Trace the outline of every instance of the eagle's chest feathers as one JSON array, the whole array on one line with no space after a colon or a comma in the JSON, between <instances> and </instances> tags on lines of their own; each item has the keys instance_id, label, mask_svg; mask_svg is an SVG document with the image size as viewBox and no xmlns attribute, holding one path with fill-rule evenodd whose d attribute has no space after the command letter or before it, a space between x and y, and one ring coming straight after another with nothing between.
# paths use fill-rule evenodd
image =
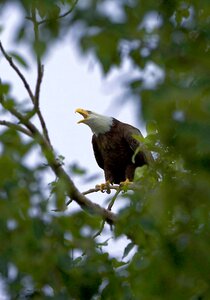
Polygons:
<instances>
[{"instance_id":1,"label":"eagle's chest feathers","mask_svg":"<svg viewBox=\"0 0 210 300\"><path fill-rule=\"evenodd\" d=\"M117 127L113 127L111 131L104 133L106 134L99 134L97 138L97 142L101 152L104 158L105 163L109 164L110 165L117 165L119 169L120 163L122 167L123 166L131 156L131 150L125 140L122 131L119 131Z\"/></svg>"}]
</instances>

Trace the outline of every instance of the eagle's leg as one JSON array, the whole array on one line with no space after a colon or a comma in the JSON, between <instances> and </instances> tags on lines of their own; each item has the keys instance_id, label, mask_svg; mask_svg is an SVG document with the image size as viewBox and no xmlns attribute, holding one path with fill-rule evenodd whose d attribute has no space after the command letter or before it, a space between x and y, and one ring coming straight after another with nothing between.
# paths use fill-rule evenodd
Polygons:
<instances>
[{"instance_id":1,"label":"eagle's leg","mask_svg":"<svg viewBox=\"0 0 210 300\"><path fill-rule=\"evenodd\" d=\"M121 182L120 183L120 187L127 187L129 185L133 183L133 182L128 179L127 177L126 180Z\"/></svg>"},{"instance_id":2,"label":"eagle's leg","mask_svg":"<svg viewBox=\"0 0 210 300\"><path fill-rule=\"evenodd\" d=\"M106 182L99 185L96 185L96 188L99 188L102 193L104 193L106 191L109 195L111 192L110 186L110 182L108 179Z\"/></svg>"}]
</instances>

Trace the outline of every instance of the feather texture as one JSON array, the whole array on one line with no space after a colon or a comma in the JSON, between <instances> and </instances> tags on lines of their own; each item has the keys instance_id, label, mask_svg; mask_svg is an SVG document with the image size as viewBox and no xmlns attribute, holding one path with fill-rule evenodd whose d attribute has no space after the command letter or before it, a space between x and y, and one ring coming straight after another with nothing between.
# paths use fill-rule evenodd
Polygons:
<instances>
[{"instance_id":1,"label":"feather texture","mask_svg":"<svg viewBox=\"0 0 210 300\"><path fill-rule=\"evenodd\" d=\"M131 181L133 180L134 174L136 167L151 163L153 159L151 153L138 141L132 135L138 135L142 136L141 132L136 128L128 124L119 121L113 118L113 122L110 130L102 134L94 134L92 138L92 143L95 157L99 167L103 169L105 173L105 179L111 183L115 183L118 184L128 179ZM132 158L138 146L141 150L136 154L134 163L132 162Z\"/></svg>"}]
</instances>

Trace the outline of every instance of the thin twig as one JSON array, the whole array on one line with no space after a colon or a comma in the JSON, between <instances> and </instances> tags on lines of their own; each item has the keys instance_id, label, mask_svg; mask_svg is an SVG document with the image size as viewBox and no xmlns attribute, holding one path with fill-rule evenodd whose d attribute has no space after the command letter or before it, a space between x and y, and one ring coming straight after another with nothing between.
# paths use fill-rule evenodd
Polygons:
<instances>
[{"instance_id":1,"label":"thin twig","mask_svg":"<svg viewBox=\"0 0 210 300\"><path fill-rule=\"evenodd\" d=\"M111 211L112 208L116 199L117 199L117 197L121 191L120 187L118 185L118 189L117 189L115 194L112 198L108 206L107 210ZM105 220L103 220L101 224L101 226L98 232L97 231L93 237L94 240L97 236L101 235L102 232L104 228L105 222Z\"/></svg>"},{"instance_id":2,"label":"thin twig","mask_svg":"<svg viewBox=\"0 0 210 300\"><path fill-rule=\"evenodd\" d=\"M109 204L107 209L111 211L112 208L116 199L117 199L117 197L121 191L120 187L117 191L116 189L116 192L114 196L112 198Z\"/></svg>"},{"instance_id":3,"label":"thin twig","mask_svg":"<svg viewBox=\"0 0 210 300\"><path fill-rule=\"evenodd\" d=\"M40 55L37 50L36 54L37 58L37 78L35 92L35 107L37 108L39 107L39 103L40 89L43 76L43 67L41 63L41 60ZM39 40L39 32L38 23L36 19L36 12L34 8L32 11L32 17L31 19L33 23L34 29L35 44L38 44Z\"/></svg>"},{"instance_id":4,"label":"thin twig","mask_svg":"<svg viewBox=\"0 0 210 300\"><path fill-rule=\"evenodd\" d=\"M39 104L40 92L41 85L44 73L44 65L41 64L41 62L40 58L37 57L37 79L35 91L35 98L36 102L35 105L38 109L39 108Z\"/></svg>"},{"instance_id":5,"label":"thin twig","mask_svg":"<svg viewBox=\"0 0 210 300\"><path fill-rule=\"evenodd\" d=\"M44 67L41 62L41 58L39 53L37 50L36 54L37 66L37 77L35 91L35 93L34 100L35 98L34 107L40 121L43 132L43 133L52 149L52 147L45 121L41 112L39 103L40 97L40 93L41 85L43 77L44 71ZM34 34L35 44L38 44L40 39L39 36L39 30L38 23L36 17L36 10L34 9L32 9L32 17L31 19L33 23L34 29Z\"/></svg>"},{"instance_id":6,"label":"thin twig","mask_svg":"<svg viewBox=\"0 0 210 300\"><path fill-rule=\"evenodd\" d=\"M49 22L63 18L70 14L74 9L79 0L76 0L72 5L70 9L66 12L60 15L56 18L51 18L43 20L38 22L38 26L39 25ZM26 19L30 19L32 18L28 18Z\"/></svg>"},{"instance_id":7,"label":"thin twig","mask_svg":"<svg viewBox=\"0 0 210 300\"><path fill-rule=\"evenodd\" d=\"M92 238L94 239L99 236L100 236L104 228L105 222L105 221L104 219L101 223L100 229L94 234Z\"/></svg>"},{"instance_id":8,"label":"thin twig","mask_svg":"<svg viewBox=\"0 0 210 300\"><path fill-rule=\"evenodd\" d=\"M23 83L26 89L26 91L27 91L32 102L34 105L35 101L34 96L30 87L30 86L24 76L16 65L13 61L12 57L9 56L5 50L0 40L0 49L3 55L12 68L13 68Z\"/></svg>"},{"instance_id":9,"label":"thin twig","mask_svg":"<svg viewBox=\"0 0 210 300\"><path fill-rule=\"evenodd\" d=\"M19 112L13 107L12 106L10 107L6 105L6 103L5 99L1 96L0 98L0 102L4 109L8 111L20 121L20 123L24 124L29 130L31 134L31 136L33 136L37 134L40 135L38 130L28 119L28 118L23 115Z\"/></svg>"},{"instance_id":10,"label":"thin twig","mask_svg":"<svg viewBox=\"0 0 210 300\"><path fill-rule=\"evenodd\" d=\"M0 125L5 126L12 129L16 130L25 134L30 137L32 137L32 135L30 131L17 124L15 124L11 122L4 120L0 120Z\"/></svg>"}]
</instances>

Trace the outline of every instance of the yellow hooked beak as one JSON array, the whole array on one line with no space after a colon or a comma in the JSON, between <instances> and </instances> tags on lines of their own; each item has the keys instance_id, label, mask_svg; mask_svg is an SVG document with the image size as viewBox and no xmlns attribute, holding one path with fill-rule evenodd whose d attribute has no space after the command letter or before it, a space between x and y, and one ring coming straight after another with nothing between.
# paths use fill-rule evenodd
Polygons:
<instances>
[{"instance_id":1,"label":"yellow hooked beak","mask_svg":"<svg viewBox=\"0 0 210 300\"><path fill-rule=\"evenodd\" d=\"M75 110L75 113L79 113L80 114L85 118L77 122L78 124L81 123L85 123L85 120L88 119L89 115L89 111L79 108Z\"/></svg>"}]
</instances>

